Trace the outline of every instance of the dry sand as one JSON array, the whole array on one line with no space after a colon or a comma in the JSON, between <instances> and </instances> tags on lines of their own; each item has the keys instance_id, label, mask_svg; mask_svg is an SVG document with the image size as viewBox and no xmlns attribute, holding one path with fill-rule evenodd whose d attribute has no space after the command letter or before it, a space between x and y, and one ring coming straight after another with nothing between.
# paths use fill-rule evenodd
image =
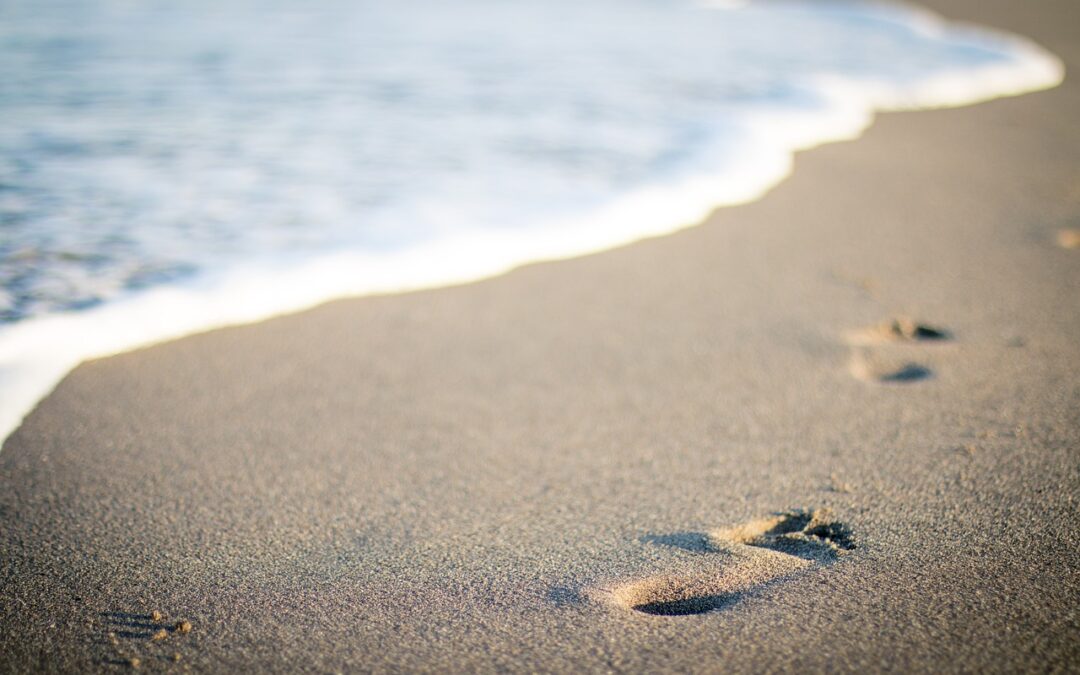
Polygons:
<instances>
[{"instance_id":1,"label":"dry sand","mask_svg":"<svg viewBox=\"0 0 1080 675\"><path fill-rule=\"evenodd\" d=\"M481 284L399 296L341 301L295 316L202 335L82 365L38 407L0 452L0 671L86 670L137 665L143 670L679 671L1080 671L1080 252L1061 244L1080 224L1080 86L1073 78L1056 90L957 110L886 115L860 140L800 155L795 176L757 204L719 211L701 227L579 260L531 266ZM1032 36L1080 73L1080 5L1073 0L934 0L938 11ZM901 316L949 333L933 340Z\"/></svg>"}]
</instances>

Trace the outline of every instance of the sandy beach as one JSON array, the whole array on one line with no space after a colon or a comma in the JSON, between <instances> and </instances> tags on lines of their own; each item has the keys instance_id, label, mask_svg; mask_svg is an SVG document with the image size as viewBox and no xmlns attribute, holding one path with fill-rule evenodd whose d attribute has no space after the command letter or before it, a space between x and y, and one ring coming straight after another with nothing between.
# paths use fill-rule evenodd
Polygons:
<instances>
[{"instance_id":1,"label":"sandy beach","mask_svg":"<svg viewBox=\"0 0 1080 675\"><path fill-rule=\"evenodd\" d=\"M1080 672L1080 248L1080 83L1080 5L1070 0L934 0L921 3L945 16L1016 32L1062 58L1071 76L1057 89L958 109L882 115L863 138L801 153L793 176L757 203L719 210L701 226L581 259L532 265L478 284L400 295L335 301L304 313L186 338L82 365L33 411L0 451L0 672L138 669L146 671L357 672L825 672Z\"/></svg>"}]
</instances>

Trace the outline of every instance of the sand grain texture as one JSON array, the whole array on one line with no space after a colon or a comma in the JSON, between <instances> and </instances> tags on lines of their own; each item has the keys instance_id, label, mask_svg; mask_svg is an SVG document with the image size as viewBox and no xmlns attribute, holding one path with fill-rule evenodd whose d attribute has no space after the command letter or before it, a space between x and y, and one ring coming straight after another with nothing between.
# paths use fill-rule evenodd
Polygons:
<instances>
[{"instance_id":1,"label":"sand grain texture","mask_svg":"<svg viewBox=\"0 0 1080 675\"><path fill-rule=\"evenodd\" d=\"M1080 338L1080 256L1056 238L1080 222L1080 86L1073 77L1057 90L962 109L883 116L863 139L802 154L793 177L757 204L719 211L701 227L587 258L526 268L480 284L405 295L334 302L303 314L206 334L86 364L67 377L4 445L0 467L0 671L86 671L139 661L141 670L376 671L1022 671L1080 671ZM692 538L794 509L825 508L855 536L856 547L827 565L761 548L778 566L755 563L706 614L657 615L594 599L587 589L629 587L647 578L726 578L729 558ZM1080 71L1080 5L1070 1L938 0L927 4L946 14L1029 35ZM853 346L846 335L902 315L949 329L947 345L908 340ZM895 384L851 376L855 348L872 364L895 358L927 368L933 376Z\"/></svg>"}]
</instances>

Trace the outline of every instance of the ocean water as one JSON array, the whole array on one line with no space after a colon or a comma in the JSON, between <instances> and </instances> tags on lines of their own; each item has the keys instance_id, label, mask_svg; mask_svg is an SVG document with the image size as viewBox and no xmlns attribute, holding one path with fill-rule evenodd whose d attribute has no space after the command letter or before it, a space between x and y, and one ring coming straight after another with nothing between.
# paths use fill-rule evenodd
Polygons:
<instances>
[{"instance_id":1,"label":"ocean water","mask_svg":"<svg viewBox=\"0 0 1080 675\"><path fill-rule=\"evenodd\" d=\"M694 224L716 206L754 200L789 173L793 151L859 135L878 111L959 105L1056 86L1064 75L1059 60L1023 38L944 21L908 6L855 1L505 0L9 0L0 5L0 432L3 437L79 361L210 328L264 318L346 295L403 290L484 278L530 261L580 255Z\"/></svg>"}]
</instances>

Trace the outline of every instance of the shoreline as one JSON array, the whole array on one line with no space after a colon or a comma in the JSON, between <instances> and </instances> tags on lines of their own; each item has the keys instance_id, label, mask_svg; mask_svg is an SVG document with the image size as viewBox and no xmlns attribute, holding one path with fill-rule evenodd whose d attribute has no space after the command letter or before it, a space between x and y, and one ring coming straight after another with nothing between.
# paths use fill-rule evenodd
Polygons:
<instances>
[{"instance_id":1,"label":"shoreline","mask_svg":"<svg viewBox=\"0 0 1080 675\"><path fill-rule=\"evenodd\" d=\"M946 71L915 84L885 84L854 80L819 83L817 92L828 105L810 112L765 108L756 115L770 121L750 128L739 166L641 186L587 212L569 215L538 229L462 232L394 253L374 254L362 250L328 253L299 260L257 260L225 270L203 272L191 280L127 294L86 310L43 315L0 327L0 447L22 420L64 376L81 363L212 330L248 324L306 310L334 300L435 289L484 281L527 265L591 255L696 226L717 209L755 202L789 177L797 154L826 144L857 140L880 113L962 107L1002 98L1029 94L1059 86L1064 76L1061 60L1022 36L973 26L955 27L931 11L899 4L881 6L887 19L893 11L927 36L953 32L971 45L1013 50L1014 62L964 71Z\"/></svg>"},{"instance_id":2,"label":"shoreline","mask_svg":"<svg viewBox=\"0 0 1080 675\"><path fill-rule=\"evenodd\" d=\"M1023 671L1077 668L1080 535L1074 516L1080 474L1078 252L1057 245L1058 232L1079 223L1080 86L1069 76L1058 89L956 109L885 114L858 140L797 154L794 174L759 201L714 212L703 225L583 258L528 265L481 283L396 295L334 301L297 315L201 334L80 365L34 410L1 451L0 670L103 670L137 657L145 669L366 671L775 670ZM1026 11L1005 0L939 0L921 3L947 15L1003 27L1043 44L1073 71L1080 66L1080 45L1070 33L1080 9L1057 0ZM907 316L948 336L935 340L891 320Z\"/></svg>"}]
</instances>

